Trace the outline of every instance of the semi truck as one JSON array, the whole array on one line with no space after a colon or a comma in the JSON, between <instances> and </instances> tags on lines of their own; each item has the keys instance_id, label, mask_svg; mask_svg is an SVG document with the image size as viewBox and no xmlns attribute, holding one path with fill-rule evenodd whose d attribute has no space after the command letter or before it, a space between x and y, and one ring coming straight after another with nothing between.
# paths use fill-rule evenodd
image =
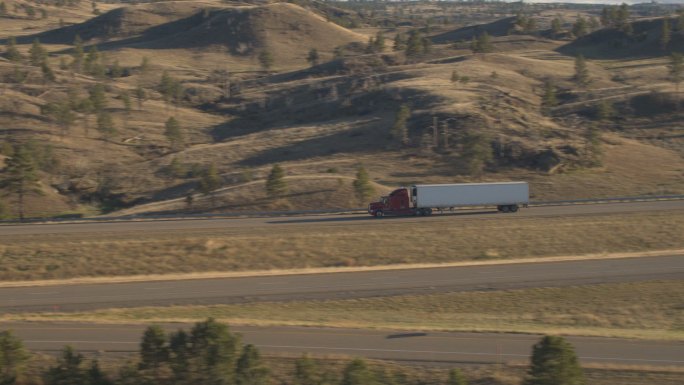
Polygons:
<instances>
[{"instance_id":1,"label":"semi truck","mask_svg":"<svg viewBox=\"0 0 684 385\"><path fill-rule=\"evenodd\" d=\"M387 215L398 216L410 215L423 216L431 215L434 210L444 211L464 207L496 207L499 212L512 213L517 212L520 207L527 207L529 202L529 187L527 182L500 182L498 183L473 183L413 185L409 187L402 187L393 191L387 196L381 197L379 201L373 202L368 205L368 213L373 216L380 217Z\"/></svg>"}]
</instances>

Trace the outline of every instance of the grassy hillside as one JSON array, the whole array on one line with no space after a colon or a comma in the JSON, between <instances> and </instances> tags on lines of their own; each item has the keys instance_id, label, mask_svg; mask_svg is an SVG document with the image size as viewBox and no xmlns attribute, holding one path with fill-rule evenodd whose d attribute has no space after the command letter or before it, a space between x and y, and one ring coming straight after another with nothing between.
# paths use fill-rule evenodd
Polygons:
<instances>
[{"instance_id":1,"label":"grassy hillside","mask_svg":"<svg viewBox=\"0 0 684 385\"><path fill-rule=\"evenodd\" d=\"M610 29L601 29L577 41L546 39L550 14L540 13L537 32L523 33L512 15L491 13L486 23L481 9L471 15L478 27L448 13L450 8L425 8L442 20L440 25L423 26L423 20L407 17L391 5L374 15L307 3L235 4L179 1L120 6L97 4L97 13L80 3L53 8L40 28L23 30L36 21L12 14L3 33L18 36L16 47L24 58L13 60L6 47L0 60L2 88L0 123L0 165L12 155L12 146L29 144L34 153L42 195L28 196L28 215L56 215L75 211L86 215L124 209L126 213L196 211L339 208L364 205L350 186L360 164L370 172L377 194L407 183L521 179L531 181L534 200L684 192L684 144L677 130L681 124L674 84L669 81L667 52L654 52L648 60L616 49L601 60L588 61L589 85L579 86L574 79L574 52L610 52ZM289 192L277 201L266 197L263 182L275 162L284 166ZM199 181L212 166L218 171L219 188L209 196L198 192ZM36 38L48 52L46 64L52 76L29 53ZM487 30L492 36L484 52L472 52L469 40ZM176 119L182 135L180 142L172 143L165 134L169 118ZM660 20L634 23L634 32L649 26L645 45L654 39ZM393 49L393 39L399 34L408 43L413 32L415 50ZM16 194L4 193L6 215L17 215ZM394 124L401 106L408 109L405 132ZM92 95L99 86L104 92L104 105L92 108ZM405 25L381 26L391 14ZM73 45L77 35L83 42L83 54ZM557 102L547 102L550 83ZM353 20L358 29L342 28ZM369 39L385 41L367 46ZM68 109L66 121L59 108ZM611 113L599 114L599 105ZM673 50L679 44L673 34ZM594 7L584 13L596 15Z\"/></svg>"}]
</instances>

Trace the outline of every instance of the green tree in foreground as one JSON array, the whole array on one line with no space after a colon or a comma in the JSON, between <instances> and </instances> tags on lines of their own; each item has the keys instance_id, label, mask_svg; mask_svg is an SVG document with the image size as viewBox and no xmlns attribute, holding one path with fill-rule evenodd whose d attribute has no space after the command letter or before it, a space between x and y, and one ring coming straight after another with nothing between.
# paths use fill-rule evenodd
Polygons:
<instances>
[{"instance_id":1,"label":"green tree in foreground","mask_svg":"<svg viewBox=\"0 0 684 385\"><path fill-rule=\"evenodd\" d=\"M354 179L353 186L356 194L360 200L364 201L374 193L374 189L370 182L369 174L363 166L360 166L357 171L355 181Z\"/></svg>"},{"instance_id":2,"label":"green tree in foreground","mask_svg":"<svg viewBox=\"0 0 684 385\"><path fill-rule=\"evenodd\" d=\"M285 173L283 169L279 164L275 164L272 168L267 178L266 183L266 191L268 196L272 198L276 198L284 195L287 191L287 187L286 183L284 179Z\"/></svg>"},{"instance_id":3,"label":"green tree in foreground","mask_svg":"<svg viewBox=\"0 0 684 385\"><path fill-rule=\"evenodd\" d=\"M467 385L467 382L460 369L453 369L449 371L449 377L448 375L447 385Z\"/></svg>"},{"instance_id":4,"label":"green tree in foreground","mask_svg":"<svg viewBox=\"0 0 684 385\"><path fill-rule=\"evenodd\" d=\"M10 332L8 331L2 331L0 334L0 384L5 385L12 385L16 383L23 370L25 362L27 361L29 357L24 348L23 343Z\"/></svg>"},{"instance_id":5,"label":"green tree in foreground","mask_svg":"<svg viewBox=\"0 0 684 385\"><path fill-rule=\"evenodd\" d=\"M269 370L262 364L259 352L254 345L249 344L244 346L242 354L237 362L236 369L236 385L267 385L269 382Z\"/></svg>"},{"instance_id":6,"label":"green tree in foreground","mask_svg":"<svg viewBox=\"0 0 684 385\"><path fill-rule=\"evenodd\" d=\"M14 155L6 161L5 175L2 181L2 186L6 188L10 193L16 194L20 220L23 220L25 216L25 199L27 195L34 194L41 194L42 192L39 185L35 162L33 155L26 146L19 146L14 151Z\"/></svg>"},{"instance_id":7,"label":"green tree in foreground","mask_svg":"<svg viewBox=\"0 0 684 385\"><path fill-rule=\"evenodd\" d=\"M361 358L357 358L348 364L343 373L343 377L340 385L378 385L374 374L368 367L365 361Z\"/></svg>"},{"instance_id":8,"label":"green tree in foreground","mask_svg":"<svg viewBox=\"0 0 684 385\"><path fill-rule=\"evenodd\" d=\"M523 384L526 385L583 385L586 383L584 377L583 372L578 362L577 357L571 344L561 337L557 336L544 336L533 348L530 367L528 371L528 375Z\"/></svg>"},{"instance_id":9,"label":"green tree in foreground","mask_svg":"<svg viewBox=\"0 0 684 385\"><path fill-rule=\"evenodd\" d=\"M154 325L147 328L144 333L140 346L140 358L139 369L144 370L149 370L156 383L161 383L160 371L164 364L168 362L169 358L169 349L167 343L167 336L161 327Z\"/></svg>"},{"instance_id":10,"label":"green tree in foreground","mask_svg":"<svg viewBox=\"0 0 684 385\"><path fill-rule=\"evenodd\" d=\"M308 356L309 355L305 355L295 361L295 372L294 377L296 385L320 385L322 379L315 361Z\"/></svg>"},{"instance_id":11,"label":"green tree in foreground","mask_svg":"<svg viewBox=\"0 0 684 385\"><path fill-rule=\"evenodd\" d=\"M190 332L189 345L189 367L193 384L214 384L218 385L229 384L234 384L239 343L239 339L234 335L230 333L227 326L219 323L210 318L206 321L197 323Z\"/></svg>"}]
</instances>

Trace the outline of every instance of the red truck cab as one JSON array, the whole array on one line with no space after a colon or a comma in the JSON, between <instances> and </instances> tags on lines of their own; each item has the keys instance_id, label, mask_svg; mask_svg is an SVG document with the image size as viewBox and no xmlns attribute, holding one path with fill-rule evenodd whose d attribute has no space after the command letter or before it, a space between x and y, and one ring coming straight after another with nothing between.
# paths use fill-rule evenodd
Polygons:
<instances>
[{"instance_id":1,"label":"red truck cab","mask_svg":"<svg viewBox=\"0 0 684 385\"><path fill-rule=\"evenodd\" d=\"M368 211L369 214L376 217L381 217L385 215L415 215L415 209L411 201L408 188L399 188L390 193L388 196L383 196L380 201L373 202L369 204Z\"/></svg>"}]
</instances>

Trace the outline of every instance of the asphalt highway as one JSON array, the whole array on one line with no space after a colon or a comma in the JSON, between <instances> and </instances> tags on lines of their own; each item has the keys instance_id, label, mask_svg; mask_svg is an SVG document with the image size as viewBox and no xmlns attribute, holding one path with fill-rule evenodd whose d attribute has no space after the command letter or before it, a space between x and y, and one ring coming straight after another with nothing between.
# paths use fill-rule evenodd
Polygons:
<instances>
[{"instance_id":1,"label":"asphalt highway","mask_svg":"<svg viewBox=\"0 0 684 385\"><path fill-rule=\"evenodd\" d=\"M102 308L194 304L210 304L321 299L332 299L477 290L492 290L533 287L543 287L666 279L684 279L684 255L635 258L506 264L395 270L251 277L120 283L106 283L28 287L0 288L0 311L8 312L47 311L76 311Z\"/></svg>"},{"instance_id":2,"label":"asphalt highway","mask_svg":"<svg viewBox=\"0 0 684 385\"><path fill-rule=\"evenodd\" d=\"M286 327L270 327L266 328L238 326L230 327L232 331L241 334L244 342L254 344L267 354L300 355L307 352L319 356L361 356L371 358L415 362L436 365L452 363L492 363L527 362L533 345L541 336L514 334L422 332ZM28 349L36 351L56 352L68 344L82 352L95 352L100 354L132 353L137 351L144 326L136 325L104 325L57 323L0 323L0 329L10 329L23 340ZM568 337L582 362L629 365L670 366L684 366L684 342L650 341L586 337ZM162 325L168 330L189 329L192 325Z\"/></svg>"},{"instance_id":3,"label":"asphalt highway","mask_svg":"<svg viewBox=\"0 0 684 385\"><path fill-rule=\"evenodd\" d=\"M0 238L7 236L30 235L63 234L103 233L107 234L123 232L164 232L182 230L190 231L220 229L235 227L276 226L309 225L313 226L356 225L376 224L380 221L400 221L404 223L413 223L423 221L449 221L461 218L478 219L518 218L568 216L664 211L684 210L684 200L674 200L670 201L658 201L557 206L545 206L522 209L514 214L505 214L490 210L469 209L465 210L457 210L453 213L437 214L430 217L387 217L378 219L365 215L316 215L289 217L258 217L207 219L129 220L103 222L59 223L15 225L0 225Z\"/></svg>"}]
</instances>

